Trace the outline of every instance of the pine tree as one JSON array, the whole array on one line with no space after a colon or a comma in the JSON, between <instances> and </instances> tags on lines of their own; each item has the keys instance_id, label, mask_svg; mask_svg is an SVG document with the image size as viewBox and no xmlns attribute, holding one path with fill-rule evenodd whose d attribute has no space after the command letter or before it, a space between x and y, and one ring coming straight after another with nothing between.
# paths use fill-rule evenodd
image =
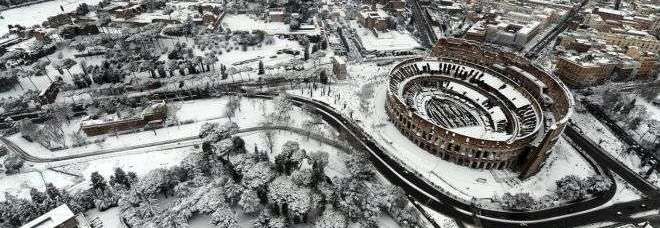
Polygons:
<instances>
[{"instance_id":1,"label":"pine tree","mask_svg":"<svg viewBox=\"0 0 660 228\"><path fill-rule=\"evenodd\" d=\"M304 47L304 59L305 61L309 60L310 53L309 52L309 44L306 44Z\"/></svg>"},{"instance_id":2,"label":"pine tree","mask_svg":"<svg viewBox=\"0 0 660 228\"><path fill-rule=\"evenodd\" d=\"M107 183L103 176L102 176L97 172L93 172L91 175L90 179L92 183L91 184L93 189L98 190L105 190L107 186Z\"/></svg>"},{"instance_id":3,"label":"pine tree","mask_svg":"<svg viewBox=\"0 0 660 228\"><path fill-rule=\"evenodd\" d=\"M59 189L58 189L51 183L47 183L46 186L46 193L48 197L49 198L53 200L59 200L62 196L62 194Z\"/></svg>"},{"instance_id":4,"label":"pine tree","mask_svg":"<svg viewBox=\"0 0 660 228\"><path fill-rule=\"evenodd\" d=\"M35 188L31 188L30 191L30 197L33 203L40 204L44 202L47 198L46 194L40 191Z\"/></svg>"},{"instance_id":5,"label":"pine tree","mask_svg":"<svg viewBox=\"0 0 660 228\"><path fill-rule=\"evenodd\" d=\"M238 203L246 214L251 214L251 215L255 214L260 211L261 207L260 200L255 190L246 190L241 196L241 198Z\"/></svg>"},{"instance_id":6,"label":"pine tree","mask_svg":"<svg viewBox=\"0 0 660 228\"><path fill-rule=\"evenodd\" d=\"M127 176L123 169L120 168L120 167L116 167L114 171L114 175L110 177L111 181L110 180L110 185L114 185L113 186L118 184L126 188L130 188L131 186Z\"/></svg>"},{"instance_id":7,"label":"pine tree","mask_svg":"<svg viewBox=\"0 0 660 228\"><path fill-rule=\"evenodd\" d=\"M329 79L325 70L321 70L319 77L321 83L324 84L328 84Z\"/></svg>"},{"instance_id":8,"label":"pine tree","mask_svg":"<svg viewBox=\"0 0 660 228\"><path fill-rule=\"evenodd\" d=\"M263 61L260 60L259 62L258 69L258 73L259 75L263 75L265 73Z\"/></svg>"}]
</instances>

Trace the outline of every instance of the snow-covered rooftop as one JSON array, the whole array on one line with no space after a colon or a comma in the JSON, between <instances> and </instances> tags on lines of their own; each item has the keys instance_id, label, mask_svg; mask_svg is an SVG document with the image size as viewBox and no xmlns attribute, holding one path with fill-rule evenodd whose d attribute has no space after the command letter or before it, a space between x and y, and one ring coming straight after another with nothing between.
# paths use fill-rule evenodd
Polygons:
<instances>
[{"instance_id":1,"label":"snow-covered rooftop","mask_svg":"<svg viewBox=\"0 0 660 228\"><path fill-rule=\"evenodd\" d=\"M54 228L58 227L65 222L75 217L74 213L72 212L66 204L62 204L62 205L52 210L20 227L23 228Z\"/></svg>"}]
</instances>

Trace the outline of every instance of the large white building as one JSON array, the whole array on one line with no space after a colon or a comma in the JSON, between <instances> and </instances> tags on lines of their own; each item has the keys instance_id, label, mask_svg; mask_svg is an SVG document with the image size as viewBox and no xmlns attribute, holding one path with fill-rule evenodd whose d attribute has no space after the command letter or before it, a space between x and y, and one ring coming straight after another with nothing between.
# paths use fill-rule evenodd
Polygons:
<instances>
[{"instance_id":1,"label":"large white building","mask_svg":"<svg viewBox=\"0 0 660 228\"><path fill-rule=\"evenodd\" d=\"M66 204L64 204L38 217L22 226L20 228L90 228L91 226L82 214L75 215Z\"/></svg>"},{"instance_id":2,"label":"large white building","mask_svg":"<svg viewBox=\"0 0 660 228\"><path fill-rule=\"evenodd\" d=\"M485 41L515 48L521 48L534 37L551 22L556 21L557 17L557 10L547 10L541 11L518 7L510 8L500 7L505 10L511 10L513 11L503 12L499 15L493 18L481 20L474 24L467 32L468 39L480 41Z\"/></svg>"}]
</instances>

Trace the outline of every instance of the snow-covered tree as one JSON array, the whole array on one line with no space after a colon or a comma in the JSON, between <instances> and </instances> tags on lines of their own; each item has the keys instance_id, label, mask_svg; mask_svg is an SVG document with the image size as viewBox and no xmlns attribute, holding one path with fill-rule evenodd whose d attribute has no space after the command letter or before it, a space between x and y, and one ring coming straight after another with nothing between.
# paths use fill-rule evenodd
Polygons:
<instances>
[{"instance_id":1,"label":"snow-covered tree","mask_svg":"<svg viewBox=\"0 0 660 228\"><path fill-rule=\"evenodd\" d=\"M291 220L298 221L302 218L303 220L311 208L310 201L310 190L306 188L302 188L295 185L288 176L279 176L269 184L268 201L277 207L280 212L286 211L282 208L286 206L288 214L287 215Z\"/></svg>"},{"instance_id":2,"label":"snow-covered tree","mask_svg":"<svg viewBox=\"0 0 660 228\"><path fill-rule=\"evenodd\" d=\"M204 139L204 142L210 142L208 143L218 142L219 140L228 138L236 132L239 128L237 124L232 122L221 125L217 123L205 123L200 129L199 137Z\"/></svg>"},{"instance_id":3,"label":"snow-covered tree","mask_svg":"<svg viewBox=\"0 0 660 228\"><path fill-rule=\"evenodd\" d=\"M287 125L291 122L291 117L290 113L293 109L293 104L287 99L285 94L281 94L276 97L273 100L275 108L274 112L270 114L269 119L272 119L269 121L275 124L286 125Z\"/></svg>"},{"instance_id":4,"label":"snow-covered tree","mask_svg":"<svg viewBox=\"0 0 660 228\"><path fill-rule=\"evenodd\" d=\"M244 169L242 173L243 177L242 182L244 186L250 189L256 189L265 186L269 182L275 177L275 173L271 169L270 165L266 162L260 162L253 165L248 169Z\"/></svg>"},{"instance_id":5,"label":"snow-covered tree","mask_svg":"<svg viewBox=\"0 0 660 228\"><path fill-rule=\"evenodd\" d=\"M8 174L13 174L18 173L23 166L24 164L24 160L14 153L9 153L3 162L3 165L5 169L5 173Z\"/></svg>"},{"instance_id":6,"label":"snow-covered tree","mask_svg":"<svg viewBox=\"0 0 660 228\"><path fill-rule=\"evenodd\" d=\"M284 228L288 227L288 225L285 218L281 217L273 217L269 222L267 226L269 228Z\"/></svg>"},{"instance_id":7,"label":"snow-covered tree","mask_svg":"<svg viewBox=\"0 0 660 228\"><path fill-rule=\"evenodd\" d=\"M501 197L501 202L503 207L508 209L519 210L530 210L535 208L536 203L533 197L528 193L517 193L513 195L512 194L507 192Z\"/></svg>"},{"instance_id":8,"label":"snow-covered tree","mask_svg":"<svg viewBox=\"0 0 660 228\"><path fill-rule=\"evenodd\" d=\"M343 228L347 227L347 220L345 216L341 213L331 208L325 210L320 218L314 225L315 228Z\"/></svg>"},{"instance_id":9,"label":"snow-covered tree","mask_svg":"<svg viewBox=\"0 0 660 228\"><path fill-rule=\"evenodd\" d=\"M581 178L577 176L573 175L568 175L556 181L557 189L555 190L557 195L562 199L568 201L575 201L579 200L584 199L587 190L583 187Z\"/></svg>"},{"instance_id":10,"label":"snow-covered tree","mask_svg":"<svg viewBox=\"0 0 660 228\"><path fill-rule=\"evenodd\" d=\"M583 183L584 187L586 187L586 189L587 193L592 194L598 194L606 191L610 189L611 188L613 183L610 179L603 175L593 175L595 176L590 176L585 179Z\"/></svg>"},{"instance_id":11,"label":"snow-covered tree","mask_svg":"<svg viewBox=\"0 0 660 228\"><path fill-rule=\"evenodd\" d=\"M356 178L364 180L371 180L375 175L375 174L366 155L362 153L354 153L349 155L346 159L345 163L350 175Z\"/></svg>"},{"instance_id":12,"label":"snow-covered tree","mask_svg":"<svg viewBox=\"0 0 660 228\"><path fill-rule=\"evenodd\" d=\"M114 170L114 175L110 176L110 179L109 184L114 187L116 188L120 186L122 187L120 188L127 188L127 189L131 187L131 183L129 181L128 177L125 172L124 170L117 166Z\"/></svg>"},{"instance_id":13,"label":"snow-covered tree","mask_svg":"<svg viewBox=\"0 0 660 228\"><path fill-rule=\"evenodd\" d=\"M97 172L93 172L90 177L91 185L94 190L103 190L107 188L107 183L104 177Z\"/></svg>"},{"instance_id":14,"label":"snow-covered tree","mask_svg":"<svg viewBox=\"0 0 660 228\"><path fill-rule=\"evenodd\" d=\"M18 122L19 130L23 137L31 141L31 140L35 140L37 136L36 137L37 129L37 125L34 124L31 119L27 118L26 118L24 119L23 119Z\"/></svg>"},{"instance_id":15,"label":"snow-covered tree","mask_svg":"<svg viewBox=\"0 0 660 228\"><path fill-rule=\"evenodd\" d=\"M312 175L312 171L309 169L304 169L300 170L296 170L292 172L291 177L292 180L296 185L301 186L311 186L313 180Z\"/></svg>"},{"instance_id":16,"label":"snow-covered tree","mask_svg":"<svg viewBox=\"0 0 660 228\"><path fill-rule=\"evenodd\" d=\"M312 183L315 184L322 182L325 177L325 172L324 170L328 163L329 156L327 152L321 151L315 151L317 152L312 152L308 154L309 161L312 165Z\"/></svg>"},{"instance_id":17,"label":"snow-covered tree","mask_svg":"<svg viewBox=\"0 0 660 228\"><path fill-rule=\"evenodd\" d=\"M299 154L300 148L298 143L294 141L288 141L282 146L281 153L275 157L275 169L279 172L284 173L288 175L295 169L299 167L300 161L303 156ZM296 154L296 156L293 155Z\"/></svg>"},{"instance_id":18,"label":"snow-covered tree","mask_svg":"<svg viewBox=\"0 0 660 228\"><path fill-rule=\"evenodd\" d=\"M102 189L97 189L95 194L96 198L94 202L95 207L99 209L100 211L104 211L112 207L114 207L118 205L119 196L117 194L114 190L110 188L108 188L101 190Z\"/></svg>"},{"instance_id":19,"label":"snow-covered tree","mask_svg":"<svg viewBox=\"0 0 660 228\"><path fill-rule=\"evenodd\" d=\"M246 214L255 214L260 211L261 207L260 200L258 196L256 191L252 190L246 190L241 196L241 198L238 203L238 204L243 210Z\"/></svg>"},{"instance_id":20,"label":"snow-covered tree","mask_svg":"<svg viewBox=\"0 0 660 228\"><path fill-rule=\"evenodd\" d=\"M234 228L239 228L238 223L240 218L233 212L231 208L227 207L222 207L217 210L211 214L210 223L219 227Z\"/></svg>"},{"instance_id":21,"label":"snow-covered tree","mask_svg":"<svg viewBox=\"0 0 660 228\"><path fill-rule=\"evenodd\" d=\"M172 175L169 170L161 168L152 170L148 173L136 183L133 186L135 190L149 197L155 197L158 193L162 194L167 197L168 195L173 194L174 187L178 184L178 180Z\"/></svg>"},{"instance_id":22,"label":"snow-covered tree","mask_svg":"<svg viewBox=\"0 0 660 228\"><path fill-rule=\"evenodd\" d=\"M340 179L338 185L338 196L336 199L335 205L339 205L338 209L345 213L348 219L354 222L359 222L367 220L374 220L382 214L378 204L375 200L379 200L377 199L369 198L370 191L369 186L366 185L367 181L360 180L352 177Z\"/></svg>"}]
</instances>

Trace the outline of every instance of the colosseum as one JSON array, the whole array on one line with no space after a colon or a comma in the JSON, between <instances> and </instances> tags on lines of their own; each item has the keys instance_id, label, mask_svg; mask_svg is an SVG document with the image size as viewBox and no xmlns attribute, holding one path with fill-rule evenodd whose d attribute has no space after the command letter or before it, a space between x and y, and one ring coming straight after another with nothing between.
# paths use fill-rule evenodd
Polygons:
<instances>
[{"instance_id":1,"label":"colosseum","mask_svg":"<svg viewBox=\"0 0 660 228\"><path fill-rule=\"evenodd\" d=\"M525 59L512 53L500 51L465 40L451 38L438 40L429 57L409 59L395 66L391 72L386 105L386 109L390 119L403 134L420 147L436 156L463 166L482 169L511 169L519 172L520 178L527 178L537 173L544 164L550 150L561 134L572 112L573 99L567 87L556 77L533 65Z\"/></svg>"}]
</instances>

